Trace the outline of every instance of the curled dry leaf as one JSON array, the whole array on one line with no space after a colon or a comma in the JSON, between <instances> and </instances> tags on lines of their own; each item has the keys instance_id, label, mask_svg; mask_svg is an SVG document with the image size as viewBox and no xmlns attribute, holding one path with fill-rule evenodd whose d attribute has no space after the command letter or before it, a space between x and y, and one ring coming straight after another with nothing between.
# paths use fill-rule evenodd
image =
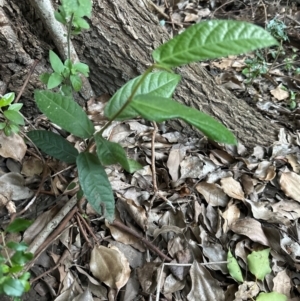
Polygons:
<instances>
[{"instance_id":1,"label":"curled dry leaf","mask_svg":"<svg viewBox=\"0 0 300 301\"><path fill-rule=\"evenodd\" d=\"M223 217L225 221L223 225L223 230L225 234L231 226L233 222L234 222L239 219L240 215L240 210L233 201L232 202L231 200L226 209L222 214L222 218Z\"/></svg>"},{"instance_id":2,"label":"curled dry leaf","mask_svg":"<svg viewBox=\"0 0 300 301\"><path fill-rule=\"evenodd\" d=\"M23 138L21 138L18 134L14 134L10 136L6 136L3 131L0 131L0 146L1 144L0 151L0 156L4 157L5 158L10 158L14 159L18 161L21 161L25 155L27 148L26 144L24 142Z\"/></svg>"},{"instance_id":3,"label":"curled dry leaf","mask_svg":"<svg viewBox=\"0 0 300 301\"><path fill-rule=\"evenodd\" d=\"M129 278L131 272L127 258L120 252L118 248L114 247L109 248L102 246L95 246L91 253L90 269L94 276L107 285L111 288L118 290L126 284Z\"/></svg>"},{"instance_id":4,"label":"curled dry leaf","mask_svg":"<svg viewBox=\"0 0 300 301\"><path fill-rule=\"evenodd\" d=\"M227 204L229 199L227 195L224 192L217 184L204 182L200 182L196 187L197 191L202 194L206 201L212 206L218 206L225 207Z\"/></svg>"},{"instance_id":5,"label":"curled dry leaf","mask_svg":"<svg viewBox=\"0 0 300 301\"><path fill-rule=\"evenodd\" d=\"M300 202L300 176L293 172L285 172L281 174L280 181L279 181L281 188L287 196L292 198L297 201Z\"/></svg>"},{"instance_id":6,"label":"curled dry leaf","mask_svg":"<svg viewBox=\"0 0 300 301\"><path fill-rule=\"evenodd\" d=\"M241 184L232 177L228 177L226 178L221 179L221 185L223 190L228 196L233 198L236 199L244 201L244 193L242 189Z\"/></svg>"}]
</instances>

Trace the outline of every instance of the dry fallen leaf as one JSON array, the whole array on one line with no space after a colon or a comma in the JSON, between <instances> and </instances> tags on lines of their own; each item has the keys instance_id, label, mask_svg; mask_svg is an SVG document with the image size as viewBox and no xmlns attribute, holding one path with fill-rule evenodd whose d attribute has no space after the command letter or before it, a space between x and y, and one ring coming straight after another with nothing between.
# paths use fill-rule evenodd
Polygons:
<instances>
[{"instance_id":1,"label":"dry fallen leaf","mask_svg":"<svg viewBox=\"0 0 300 301\"><path fill-rule=\"evenodd\" d=\"M243 202L244 198L244 193L243 191L240 183L231 177L229 177L221 179L221 185L224 192L229 196L235 199L242 200Z\"/></svg>"},{"instance_id":2,"label":"dry fallen leaf","mask_svg":"<svg viewBox=\"0 0 300 301\"><path fill-rule=\"evenodd\" d=\"M26 144L24 142L23 138L21 138L18 134L14 134L10 136L6 136L3 131L0 131L0 156L1 156L5 158L10 158L14 159L18 161L21 161L25 155L27 148Z\"/></svg>"},{"instance_id":3,"label":"dry fallen leaf","mask_svg":"<svg viewBox=\"0 0 300 301\"><path fill-rule=\"evenodd\" d=\"M224 207L227 205L229 198L217 184L204 182L200 182L196 187L197 191L202 194L206 201L212 206L219 206Z\"/></svg>"},{"instance_id":4,"label":"dry fallen leaf","mask_svg":"<svg viewBox=\"0 0 300 301\"><path fill-rule=\"evenodd\" d=\"M114 247L109 248L104 246L95 246L91 253L90 265L90 269L94 276L107 285L111 288L118 290L126 284L129 278L131 272L127 258L120 252L118 248Z\"/></svg>"},{"instance_id":5,"label":"dry fallen leaf","mask_svg":"<svg viewBox=\"0 0 300 301\"><path fill-rule=\"evenodd\" d=\"M279 181L281 188L287 196L292 198L297 201L300 202L300 176L293 172L285 172L281 174L280 181Z\"/></svg>"}]
</instances>

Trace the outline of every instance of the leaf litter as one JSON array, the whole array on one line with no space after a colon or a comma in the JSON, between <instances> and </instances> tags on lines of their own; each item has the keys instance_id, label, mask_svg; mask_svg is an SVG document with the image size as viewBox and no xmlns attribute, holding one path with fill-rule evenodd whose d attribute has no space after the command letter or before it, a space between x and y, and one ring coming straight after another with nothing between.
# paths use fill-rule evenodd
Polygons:
<instances>
[{"instance_id":1,"label":"leaf litter","mask_svg":"<svg viewBox=\"0 0 300 301\"><path fill-rule=\"evenodd\" d=\"M151 145L153 126L137 119L126 123L115 122L105 132L105 137L111 141L120 143L126 150L128 157L139 161L145 168L130 175L117 165L107 167L106 172L117 196L116 213L118 223L126 225L127 229L120 228L117 224L110 224L98 217L89 205L84 204L80 209L87 220L82 219L76 212L73 220L68 220L60 237L54 237L40 254L31 270L34 275L42 277L33 288L41 297L50 295L49 300L161 300L282 300L282 294L291 300L298 300L300 293L299 288L300 228L298 222L300 216L299 191L300 137L297 131L293 134L283 128L276 142L268 148L259 146L250 151L240 144L236 148L210 144L206 139L189 139L171 128L161 127L155 138L155 145ZM25 154L27 146L17 137L6 143L1 156L22 162L24 178L19 174L20 181L8 180L3 182L17 186L24 199L32 197L32 190L39 189L55 197L55 201L45 201L44 207L34 206L29 217L37 217L34 224L24 233L24 241L32 245L35 237L51 223L78 188L77 172L51 159L46 162L52 173L52 179L41 183L41 162ZM288 94L280 88L281 82L299 90L295 83L287 80L284 72L278 69L271 73L280 82L273 86L266 84L265 79L254 80L254 85L247 88L250 95L262 100L257 103L258 108L290 129L289 119L293 114L284 107ZM206 64L221 69L215 81L241 96L246 89L240 72L245 66L245 58L232 57ZM173 1L173 19L181 29L185 26L184 22L197 22L211 14L216 4L210 0L210 6L197 6L196 1ZM95 124L102 124L103 103L88 103L88 113ZM239 266L238 276L234 279L231 274L232 266L227 265L233 257L235 270ZM156 172L154 178L151 163L152 154L156 159ZM69 140L80 150L80 142L70 135ZM8 176L8 159L1 169ZM157 1L161 11L165 10L165 3ZM258 254L262 251L266 252L261 263ZM237 11L244 12L240 5L234 1ZM23 208L23 204L16 204L17 210ZM248 262L253 257L254 267ZM35 168L28 168L28 163L33 164ZM221 7L214 12L224 12ZM146 239L154 248L145 244ZM157 250L161 251L166 257L160 255ZM228 258L229 249L232 253Z\"/></svg>"}]
</instances>

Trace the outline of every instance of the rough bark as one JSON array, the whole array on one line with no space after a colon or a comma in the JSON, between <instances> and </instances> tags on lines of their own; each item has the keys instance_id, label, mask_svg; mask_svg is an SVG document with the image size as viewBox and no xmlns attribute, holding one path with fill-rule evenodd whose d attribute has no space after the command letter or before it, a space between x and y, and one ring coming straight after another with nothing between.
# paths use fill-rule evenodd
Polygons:
<instances>
[{"instance_id":1,"label":"rough bark","mask_svg":"<svg viewBox=\"0 0 300 301\"><path fill-rule=\"evenodd\" d=\"M90 66L90 82L97 96L106 93L112 94L128 80L140 74L152 63L151 54L152 50L171 37L158 23L158 19L147 9L143 1L130 0L124 1L94 0L93 13L90 23L92 28L73 39L79 58ZM175 99L181 102L198 109L215 117L233 131L242 143L249 147L256 145L270 145L276 137L279 127L266 119L255 109L251 107L244 101L235 97L227 90L217 85L211 75L197 63L176 70L182 75L182 80L175 94ZM11 90L19 91L27 71L37 56L42 59L32 77L24 95L24 101L32 98L31 94L33 89L39 85L37 75L47 68L46 62L48 54L48 49L53 47L47 38L46 30L39 19L29 7L26 1L11 0L2 7L5 14L18 36L18 45L16 49L11 43L9 55L3 46L3 40L7 43L7 37L0 36L1 65L0 74L3 86ZM171 122L171 126L184 132L188 135L196 134L189 127L177 122ZM14 76L19 80L15 82L11 81Z\"/></svg>"}]
</instances>

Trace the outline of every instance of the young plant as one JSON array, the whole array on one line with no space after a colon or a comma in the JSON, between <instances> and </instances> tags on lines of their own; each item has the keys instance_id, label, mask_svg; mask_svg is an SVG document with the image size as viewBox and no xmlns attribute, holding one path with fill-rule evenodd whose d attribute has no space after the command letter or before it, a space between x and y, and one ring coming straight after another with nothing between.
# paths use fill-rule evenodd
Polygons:
<instances>
[{"instance_id":1,"label":"young plant","mask_svg":"<svg viewBox=\"0 0 300 301\"><path fill-rule=\"evenodd\" d=\"M6 242L5 237L7 233L17 233L25 230L31 225L30 221L22 219L16 219L6 228L4 232L1 232L2 245L0 245L1 254L0 255L0 295L4 294L13 298L14 301L18 301L23 294L25 292L29 291L30 287L29 279L31 274L28 272L23 272L23 268L26 263L30 261L33 257L33 253L27 253L26 251L28 247L25 243L21 242L19 243L12 241Z\"/></svg>"},{"instance_id":2,"label":"young plant","mask_svg":"<svg viewBox=\"0 0 300 301\"><path fill-rule=\"evenodd\" d=\"M84 194L89 202L98 213L104 215L109 221L113 221L115 208L113 192L104 168L105 165L119 163L127 172L133 172L142 167L139 163L127 158L124 149L119 145L103 138L102 133L114 120L126 120L141 117L149 121L163 122L173 118L179 118L192 125L211 139L222 143L235 144L237 139L226 127L211 117L193 108L185 106L172 99L173 92L180 80L180 75L174 74L171 69L189 63L226 56L230 54L238 54L248 51L277 44L276 40L264 30L256 26L243 22L217 20L204 22L192 26L182 33L153 51L152 56L155 63L147 69L145 73L131 80L115 93L106 106L104 114L110 120L98 133L82 108L73 99L70 94L64 95L48 91L38 90L34 92L34 97L40 110L54 123L76 136L88 140L87 149L80 154L70 143L57 134L45 131L32 131L27 134L34 143L46 153L60 160L77 165L79 181ZM63 0L59 15L57 19L68 26L68 33L74 29L77 34L79 28L83 28L80 17L89 16L91 7L87 5L88 0ZM96 144L96 153L89 152ZM87 9L79 11L83 5ZM62 72L62 68L56 71Z\"/></svg>"},{"instance_id":3,"label":"young plant","mask_svg":"<svg viewBox=\"0 0 300 301\"><path fill-rule=\"evenodd\" d=\"M265 276L271 272L268 256L269 258L270 248L259 251L254 251L247 256L247 262L250 273L255 276L256 280L264 280ZM232 278L238 282L244 282L244 280L241 269L237 261L233 256L230 249L227 254L227 259L228 263L227 266L230 274ZM274 301L272 300L281 301L287 301L287 297L284 295L276 292L272 292L266 293L262 292L257 296L256 301Z\"/></svg>"},{"instance_id":4,"label":"young plant","mask_svg":"<svg viewBox=\"0 0 300 301\"><path fill-rule=\"evenodd\" d=\"M8 93L1 97L0 100L0 114L2 118L2 120L0 123L0 130L3 130L6 136L10 136L11 134L16 133L19 131L19 127L20 125L24 125L24 120L23 116L19 112L23 105L23 104L20 103L12 104L15 98L15 95L12 91L12 93Z\"/></svg>"}]
</instances>

